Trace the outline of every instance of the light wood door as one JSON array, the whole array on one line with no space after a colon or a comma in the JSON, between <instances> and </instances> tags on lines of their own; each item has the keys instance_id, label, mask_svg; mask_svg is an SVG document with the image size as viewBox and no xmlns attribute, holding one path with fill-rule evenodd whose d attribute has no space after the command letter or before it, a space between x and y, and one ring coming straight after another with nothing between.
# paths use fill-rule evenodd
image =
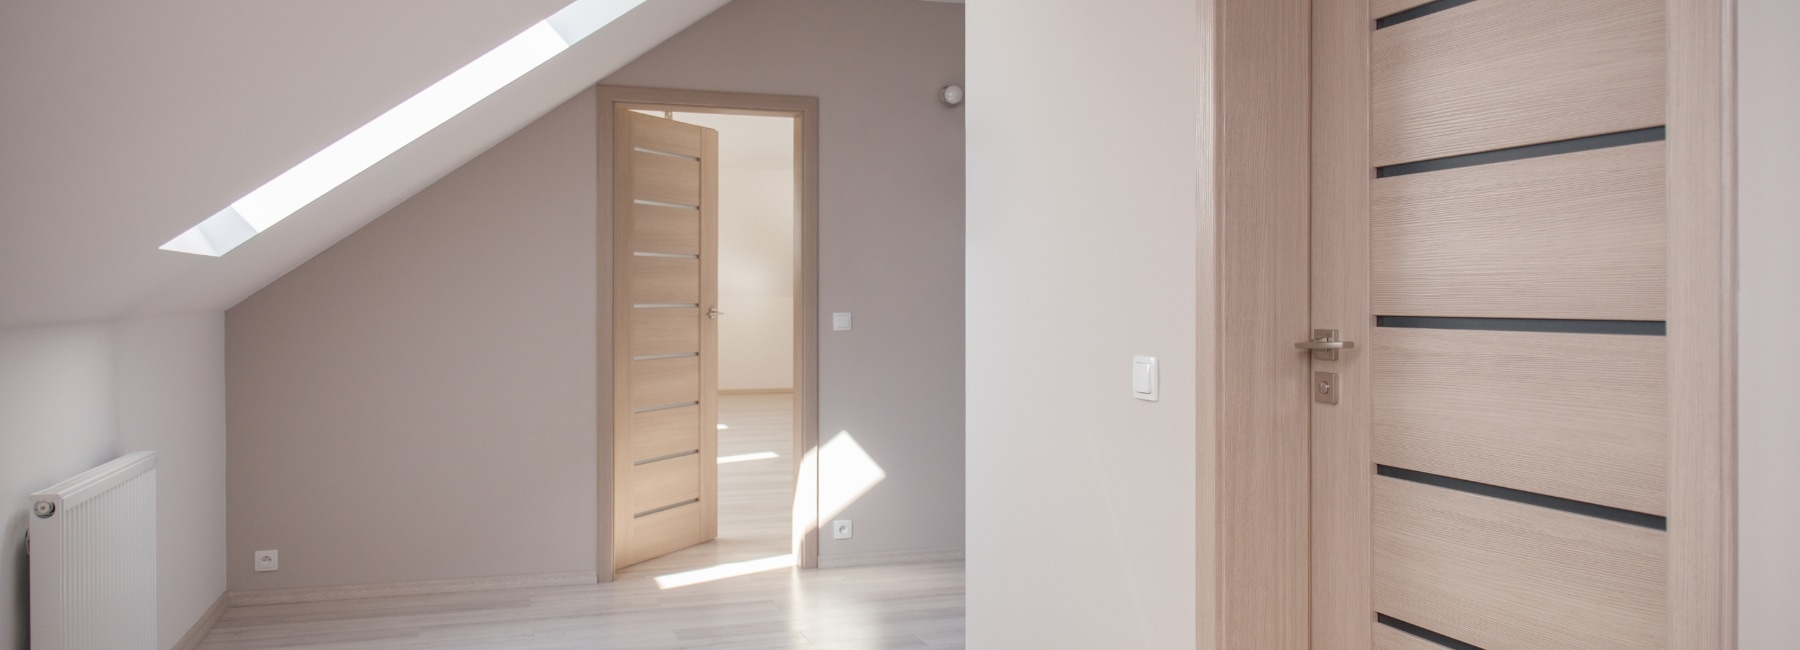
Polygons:
<instances>
[{"instance_id":1,"label":"light wood door","mask_svg":"<svg viewBox=\"0 0 1800 650\"><path fill-rule=\"evenodd\" d=\"M1722 452L1730 430L1722 418L1706 419L1728 393L1716 371L1729 361L1717 311L1726 298L1725 205L1712 181L1722 177L1719 26L1705 17L1720 4L1710 0L1313 0L1312 322L1356 347L1313 357L1314 391L1333 391L1338 402L1312 404L1312 648L1339 650L1431 648L1629 649L1730 648L1728 464ZM1711 92L1710 106L1692 97Z\"/></svg>"},{"instance_id":2,"label":"light wood door","mask_svg":"<svg viewBox=\"0 0 1800 650\"><path fill-rule=\"evenodd\" d=\"M713 539L717 533L716 327L717 273L717 132L710 129L618 108L614 122L614 369L614 570Z\"/></svg>"}]
</instances>

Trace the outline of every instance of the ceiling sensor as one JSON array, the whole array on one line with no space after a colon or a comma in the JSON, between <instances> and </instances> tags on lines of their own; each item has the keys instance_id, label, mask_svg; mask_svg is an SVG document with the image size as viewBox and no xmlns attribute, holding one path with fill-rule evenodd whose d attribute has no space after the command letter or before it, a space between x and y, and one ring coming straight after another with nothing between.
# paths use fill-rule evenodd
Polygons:
<instances>
[{"instance_id":1,"label":"ceiling sensor","mask_svg":"<svg viewBox=\"0 0 1800 650\"><path fill-rule=\"evenodd\" d=\"M941 89L940 94L940 99L948 106L955 106L960 104L964 98L964 90L960 86L954 85L950 85Z\"/></svg>"}]
</instances>

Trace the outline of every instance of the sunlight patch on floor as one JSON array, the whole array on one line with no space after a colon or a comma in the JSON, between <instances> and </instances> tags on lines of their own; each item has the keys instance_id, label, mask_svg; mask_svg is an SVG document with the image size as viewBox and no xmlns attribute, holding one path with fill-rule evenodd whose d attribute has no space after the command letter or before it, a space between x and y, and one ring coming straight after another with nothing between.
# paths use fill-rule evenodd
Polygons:
<instances>
[{"instance_id":1,"label":"sunlight patch on floor","mask_svg":"<svg viewBox=\"0 0 1800 650\"><path fill-rule=\"evenodd\" d=\"M722 564L710 567L659 576L654 579L660 589L667 590L793 567L795 563L795 556L790 553L754 560Z\"/></svg>"}]
</instances>

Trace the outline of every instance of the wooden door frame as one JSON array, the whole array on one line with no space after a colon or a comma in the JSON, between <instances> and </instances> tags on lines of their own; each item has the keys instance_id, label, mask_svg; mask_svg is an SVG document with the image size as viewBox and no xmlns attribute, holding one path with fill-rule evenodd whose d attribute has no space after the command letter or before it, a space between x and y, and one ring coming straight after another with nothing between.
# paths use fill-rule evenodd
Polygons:
<instances>
[{"instance_id":1,"label":"wooden door frame","mask_svg":"<svg viewBox=\"0 0 1800 650\"><path fill-rule=\"evenodd\" d=\"M1736 351L1735 0L1667 0L1667 64L1668 384L1670 425L1668 599L1669 648L1729 650L1736 647ZM1342 328L1345 339L1366 340L1372 323L1365 322L1368 302L1369 96L1369 0L1313 0L1312 73L1312 231L1315 242L1328 242L1323 258L1338 261L1313 270L1313 290L1332 297L1314 316L1316 326ZM1367 649L1373 622L1365 586L1371 575L1368 517L1345 516L1346 509L1368 513L1370 452L1368 436L1339 435L1369 424L1366 405L1313 418L1312 648ZM1338 364L1344 386L1367 386L1368 364L1352 353Z\"/></svg>"},{"instance_id":2,"label":"wooden door frame","mask_svg":"<svg viewBox=\"0 0 1800 650\"><path fill-rule=\"evenodd\" d=\"M796 490L809 485L815 500L809 513L795 513L808 532L797 541L796 562L800 568L817 568L818 555L817 464L802 461L818 449L819 352L818 255L819 101L810 97L598 85L598 107L598 238L599 308L598 357L611 360L615 351L612 331L620 314L614 303L613 275L616 239L613 200L613 157L614 115L617 108L795 118L795 189L794 420L796 427L793 450ZM602 362L599 369L598 395L604 416L599 419L598 468L597 576L601 582L611 581L620 567L615 566L614 496L620 488L614 468L614 364Z\"/></svg>"}]
</instances>

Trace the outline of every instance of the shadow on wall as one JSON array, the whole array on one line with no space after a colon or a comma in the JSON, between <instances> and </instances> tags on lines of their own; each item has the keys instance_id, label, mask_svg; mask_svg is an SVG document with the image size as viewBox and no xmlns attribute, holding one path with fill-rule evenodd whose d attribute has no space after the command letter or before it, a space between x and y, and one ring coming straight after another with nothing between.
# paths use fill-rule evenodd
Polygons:
<instances>
[{"instance_id":1,"label":"shadow on wall","mask_svg":"<svg viewBox=\"0 0 1800 650\"><path fill-rule=\"evenodd\" d=\"M15 557L4 558L6 562L12 565L16 579L14 584L3 585L10 592L11 602L16 603L14 619L21 622L9 647L24 649L29 647L29 566L27 548L25 541L28 522L22 509L6 520L5 525L6 539L15 539L20 540Z\"/></svg>"}]
</instances>

